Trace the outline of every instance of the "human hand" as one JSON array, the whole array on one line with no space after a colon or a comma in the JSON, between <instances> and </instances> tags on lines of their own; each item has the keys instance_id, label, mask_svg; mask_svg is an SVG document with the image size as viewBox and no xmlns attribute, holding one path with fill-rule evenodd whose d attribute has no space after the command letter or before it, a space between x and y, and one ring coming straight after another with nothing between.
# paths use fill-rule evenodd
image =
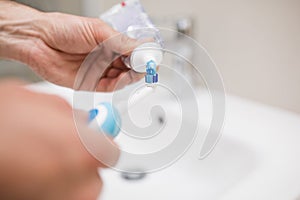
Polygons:
<instances>
[{"instance_id":1,"label":"human hand","mask_svg":"<svg viewBox=\"0 0 300 200\"><path fill-rule=\"evenodd\" d=\"M99 44L110 38L115 37L111 43L113 51L117 54L124 55L128 55L140 42L132 39L115 31L109 26L99 19L93 18L88 18L59 13L44 13L22 5L12 2L2 1L0 4L0 17L2 20L0 23L0 57L17 60L29 65L35 72L45 79L53 83L63 86L73 88L77 73L82 63L90 52ZM103 91L110 91L114 90L118 82L122 79L122 86L126 85L141 79L143 75L136 73L124 65L120 57L107 66L98 66L106 68L101 70L103 73L96 90Z\"/></svg>"},{"instance_id":2,"label":"human hand","mask_svg":"<svg viewBox=\"0 0 300 200\"><path fill-rule=\"evenodd\" d=\"M102 184L97 168L105 166L98 161L94 157L90 155L81 143L73 120L71 107L63 100L53 95L40 94L32 92L10 81L2 82L0 84L0 91L1 95L0 104L0 199L61 200L95 200L100 192ZM85 133L88 139L90 136L94 143L97 143L98 152L108 161L112 164L118 160L119 153L111 144L112 141L100 134L95 133L82 125L80 134Z\"/></svg>"}]
</instances>

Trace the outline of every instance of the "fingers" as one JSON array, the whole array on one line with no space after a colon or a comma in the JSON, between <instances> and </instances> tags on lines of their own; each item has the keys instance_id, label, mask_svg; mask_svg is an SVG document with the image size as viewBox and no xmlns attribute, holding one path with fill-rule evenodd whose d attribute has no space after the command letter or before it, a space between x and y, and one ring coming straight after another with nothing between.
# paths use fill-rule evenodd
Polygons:
<instances>
[{"instance_id":1,"label":"fingers","mask_svg":"<svg viewBox=\"0 0 300 200\"><path fill-rule=\"evenodd\" d=\"M123 71L124 73L124 69L119 69L121 68L117 68L111 67L113 68L109 68L106 73L104 77L110 78L114 78L119 76ZM125 69L126 70L128 71L130 69Z\"/></svg>"},{"instance_id":2,"label":"fingers","mask_svg":"<svg viewBox=\"0 0 300 200\"><path fill-rule=\"evenodd\" d=\"M119 73L117 77L110 77L108 76L104 77L100 80L96 89L96 91L103 92L111 92L117 90L119 90L125 87L130 84L134 83L140 80L144 77L144 74L134 72L133 70L126 70L128 71L123 71L120 73ZM113 72L111 73L115 73L117 72ZM113 74L111 75L116 75L114 74Z\"/></svg>"},{"instance_id":3,"label":"fingers","mask_svg":"<svg viewBox=\"0 0 300 200\"><path fill-rule=\"evenodd\" d=\"M138 81L144 77L144 74L135 72L136 71L130 70L126 72L124 72L117 77L116 80L116 84L115 88L118 89L125 87L127 85L134 83Z\"/></svg>"},{"instance_id":4,"label":"fingers","mask_svg":"<svg viewBox=\"0 0 300 200\"><path fill-rule=\"evenodd\" d=\"M130 54L134 48L135 49L138 46L144 42L133 39L127 36L126 35L115 30L111 27L103 22L102 21L101 32L102 34L101 41L97 40L100 42L103 42L104 43L111 49L116 53L123 55L130 55Z\"/></svg>"},{"instance_id":5,"label":"fingers","mask_svg":"<svg viewBox=\"0 0 300 200\"><path fill-rule=\"evenodd\" d=\"M141 42L137 40L131 38L123 34L119 34L110 40L109 43L113 51L122 55L126 55L126 56L130 55L133 50L138 46L142 43Z\"/></svg>"},{"instance_id":6,"label":"fingers","mask_svg":"<svg viewBox=\"0 0 300 200\"><path fill-rule=\"evenodd\" d=\"M122 55L129 56L135 48L144 43L147 42L153 41L153 39L151 38L147 38L136 40L138 39L133 39L129 37L123 33L119 33L119 34L115 36L108 40L107 41L111 47L113 51Z\"/></svg>"}]
</instances>

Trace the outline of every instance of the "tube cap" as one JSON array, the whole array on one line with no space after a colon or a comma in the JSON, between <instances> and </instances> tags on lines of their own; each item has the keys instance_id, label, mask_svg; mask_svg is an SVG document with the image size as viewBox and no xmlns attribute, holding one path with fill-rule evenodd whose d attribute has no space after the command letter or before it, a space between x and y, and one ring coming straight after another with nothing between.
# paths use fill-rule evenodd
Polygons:
<instances>
[{"instance_id":1,"label":"tube cap","mask_svg":"<svg viewBox=\"0 0 300 200\"><path fill-rule=\"evenodd\" d=\"M160 45L154 42L149 42L141 45L134 49L130 57L130 65L133 70L140 73L145 73L145 64L150 61L152 60L155 64L155 65L159 65L161 62L163 57L163 53L162 49Z\"/></svg>"}]
</instances>

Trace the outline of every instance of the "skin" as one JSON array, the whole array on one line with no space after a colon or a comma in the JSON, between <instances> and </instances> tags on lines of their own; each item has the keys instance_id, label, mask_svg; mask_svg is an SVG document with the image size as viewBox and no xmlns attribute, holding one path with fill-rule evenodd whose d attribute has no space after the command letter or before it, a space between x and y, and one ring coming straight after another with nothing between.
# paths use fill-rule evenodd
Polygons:
<instances>
[{"instance_id":1,"label":"skin","mask_svg":"<svg viewBox=\"0 0 300 200\"><path fill-rule=\"evenodd\" d=\"M77 131L72 116L72 110L69 104L62 99L56 96L36 93L23 88L19 82L11 81L3 81L0 85L0 91L2 95L0 101L0 125L1 129L0 140L0 199L19 200L19 199L44 200L69 200L96 199L102 187L102 182L98 172L98 167L106 167L88 153L78 136ZM106 156L110 163L115 163L119 156L119 152L110 144L112 141L101 134L95 133L83 125L86 122L83 116L81 132L98 144L98 152L105 152Z\"/></svg>"},{"instance_id":2,"label":"skin","mask_svg":"<svg viewBox=\"0 0 300 200\"><path fill-rule=\"evenodd\" d=\"M24 63L31 67L34 72L35 72L46 80L59 85L72 88L78 71L82 63L88 54L104 41L113 38L110 43L110 47L114 53L122 55L128 55L136 47L141 43L117 32L98 18L88 18L60 13L44 13L28 7L9 1L0 1L0 45L0 57L19 61ZM117 58L109 66L105 66L104 72L97 88L98 91L109 92L114 90L117 83L121 78L124 83L123 86L139 80L144 75L136 73L129 68L122 62L120 57Z\"/></svg>"},{"instance_id":3,"label":"skin","mask_svg":"<svg viewBox=\"0 0 300 200\"><path fill-rule=\"evenodd\" d=\"M63 100L58 97L44 94L40 94L29 91L24 88L22 83L14 81L0 81L0 191L0 199L17 200L21 199L40 200L95 200L102 188L102 182L98 172L98 167L106 167L86 151L78 136L74 122L71 107ZM26 64L41 77L55 84L72 88L77 73L86 56L99 44L114 36L119 35L116 40L108 44L114 53L127 55L140 43L119 34L99 19L86 18L59 13L44 13L28 7L13 2L0 0L0 58L15 60ZM125 66L119 57L102 70L104 72L97 87L98 91L111 91L116 89L116 85L121 79L124 86L140 79L141 75L135 73ZM95 133L84 126L87 118L83 117L82 123L76 124L85 135L84 140L99 144L92 151L101 154L113 165L119 158L119 151L112 147L112 141L100 134Z\"/></svg>"}]
</instances>

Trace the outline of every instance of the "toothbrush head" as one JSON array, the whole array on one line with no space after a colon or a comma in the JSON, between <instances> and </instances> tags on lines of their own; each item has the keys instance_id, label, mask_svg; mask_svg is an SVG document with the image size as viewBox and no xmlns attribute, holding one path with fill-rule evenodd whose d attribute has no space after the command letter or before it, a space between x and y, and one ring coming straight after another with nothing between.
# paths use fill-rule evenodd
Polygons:
<instances>
[{"instance_id":1,"label":"toothbrush head","mask_svg":"<svg viewBox=\"0 0 300 200\"><path fill-rule=\"evenodd\" d=\"M115 137L119 134L120 130L121 120L120 115L116 109L115 109L111 103L106 102L102 102L93 109L89 111L88 121L89 127L94 129L95 130L102 132L108 135L108 136Z\"/></svg>"}]
</instances>

